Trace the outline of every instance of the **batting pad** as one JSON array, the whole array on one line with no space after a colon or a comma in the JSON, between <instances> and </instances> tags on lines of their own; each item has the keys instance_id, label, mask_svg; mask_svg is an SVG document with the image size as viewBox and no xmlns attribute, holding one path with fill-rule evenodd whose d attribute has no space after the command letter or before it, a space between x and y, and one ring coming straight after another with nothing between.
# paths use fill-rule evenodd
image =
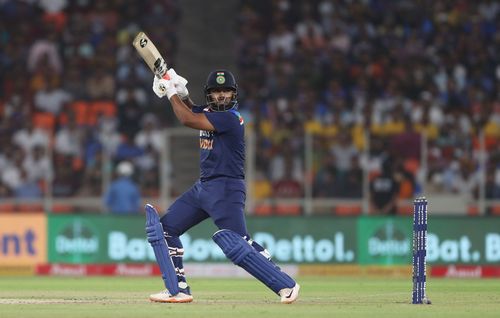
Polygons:
<instances>
[{"instance_id":1,"label":"batting pad","mask_svg":"<svg viewBox=\"0 0 500 318\"><path fill-rule=\"evenodd\" d=\"M225 229L217 231L213 236L213 239L217 245L221 248L225 255L235 264L241 267L268 287L277 294L284 288L292 288L295 286L295 282L292 278L282 271L273 263L253 248L248 242L235 232Z\"/></svg>"},{"instance_id":2,"label":"batting pad","mask_svg":"<svg viewBox=\"0 0 500 318\"><path fill-rule=\"evenodd\" d=\"M165 286L171 295L175 295L179 293L178 281L173 263L169 254L168 246L165 239L162 225L159 219L159 216L156 210L151 204L145 204L146 218L146 230L147 238L153 249L158 264L160 268Z\"/></svg>"}]
</instances>

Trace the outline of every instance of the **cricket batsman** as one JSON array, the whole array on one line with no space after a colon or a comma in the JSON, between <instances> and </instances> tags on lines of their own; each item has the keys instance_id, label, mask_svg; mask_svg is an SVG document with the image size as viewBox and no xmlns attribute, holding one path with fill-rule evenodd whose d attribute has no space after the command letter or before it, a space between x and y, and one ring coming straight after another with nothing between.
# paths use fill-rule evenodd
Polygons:
<instances>
[{"instance_id":1,"label":"cricket batsman","mask_svg":"<svg viewBox=\"0 0 500 318\"><path fill-rule=\"evenodd\" d=\"M159 293L150 295L150 300L155 302L176 303L192 302L193 298L185 276L182 259L184 250L179 237L192 227L210 217L219 230L213 234L213 239L231 261L245 270L264 284L281 298L282 303L292 303L297 299L300 287L294 280L271 261L269 253L261 246L252 240L247 231L244 212L246 194L244 170L245 154L244 131L244 121L238 110L237 94L238 86L232 73L226 70L215 70L208 75L204 91L206 98L206 104L202 106L195 106L190 98L185 79L176 73L174 69L170 69L165 77L160 79L155 75L152 89L159 98L167 97L177 118L183 125L200 131L200 178L193 186L179 197L168 209L166 214L160 218L153 205L146 204L146 233L160 267L166 290Z\"/></svg>"}]
</instances>

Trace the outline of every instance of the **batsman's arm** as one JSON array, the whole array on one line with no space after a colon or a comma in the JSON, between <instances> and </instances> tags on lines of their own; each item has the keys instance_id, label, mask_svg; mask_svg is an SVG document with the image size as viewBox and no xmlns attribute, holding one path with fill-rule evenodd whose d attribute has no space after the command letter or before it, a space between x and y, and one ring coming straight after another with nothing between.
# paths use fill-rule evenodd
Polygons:
<instances>
[{"instance_id":1,"label":"batsman's arm","mask_svg":"<svg viewBox=\"0 0 500 318\"><path fill-rule=\"evenodd\" d=\"M189 98L187 103L179 98L178 94L174 94L169 100L172 106L174 112L179 121L185 126L196 129L208 131L215 131L214 127L207 118L204 113L193 113L191 110L192 102ZM188 103L191 105L189 107Z\"/></svg>"},{"instance_id":2,"label":"batsman's arm","mask_svg":"<svg viewBox=\"0 0 500 318\"><path fill-rule=\"evenodd\" d=\"M193 102L190 97L186 97L188 98L182 99L182 100L189 109L192 109L195 104Z\"/></svg>"}]
</instances>

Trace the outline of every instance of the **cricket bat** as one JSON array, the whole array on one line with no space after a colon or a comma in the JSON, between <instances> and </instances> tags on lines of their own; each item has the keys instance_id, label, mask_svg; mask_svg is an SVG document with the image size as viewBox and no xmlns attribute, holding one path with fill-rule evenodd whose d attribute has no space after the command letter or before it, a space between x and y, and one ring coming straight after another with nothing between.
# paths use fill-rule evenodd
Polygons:
<instances>
[{"instance_id":1,"label":"cricket bat","mask_svg":"<svg viewBox=\"0 0 500 318\"><path fill-rule=\"evenodd\" d=\"M132 43L135 48L154 74L159 78L170 79L167 73L168 68L165 61L158 50L154 44L144 32L140 32L134 39Z\"/></svg>"}]
</instances>

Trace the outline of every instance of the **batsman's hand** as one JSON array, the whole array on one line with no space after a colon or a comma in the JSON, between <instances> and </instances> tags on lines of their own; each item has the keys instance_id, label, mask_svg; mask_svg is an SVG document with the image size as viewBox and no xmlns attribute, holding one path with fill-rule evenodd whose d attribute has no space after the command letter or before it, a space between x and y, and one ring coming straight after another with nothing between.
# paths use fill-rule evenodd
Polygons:
<instances>
[{"instance_id":1,"label":"batsman's hand","mask_svg":"<svg viewBox=\"0 0 500 318\"><path fill-rule=\"evenodd\" d=\"M162 97L167 96L169 100L173 95L177 94L177 90L174 83L172 79L168 80L164 79L160 79L156 76L154 76L153 86L152 88L154 92L159 98L164 98Z\"/></svg>"},{"instance_id":2,"label":"batsman's hand","mask_svg":"<svg viewBox=\"0 0 500 318\"><path fill-rule=\"evenodd\" d=\"M188 82L185 78L177 74L173 68L172 68L167 71L167 73L170 78L174 83L177 93L182 100L187 99L189 96L189 92L186 86Z\"/></svg>"}]
</instances>

